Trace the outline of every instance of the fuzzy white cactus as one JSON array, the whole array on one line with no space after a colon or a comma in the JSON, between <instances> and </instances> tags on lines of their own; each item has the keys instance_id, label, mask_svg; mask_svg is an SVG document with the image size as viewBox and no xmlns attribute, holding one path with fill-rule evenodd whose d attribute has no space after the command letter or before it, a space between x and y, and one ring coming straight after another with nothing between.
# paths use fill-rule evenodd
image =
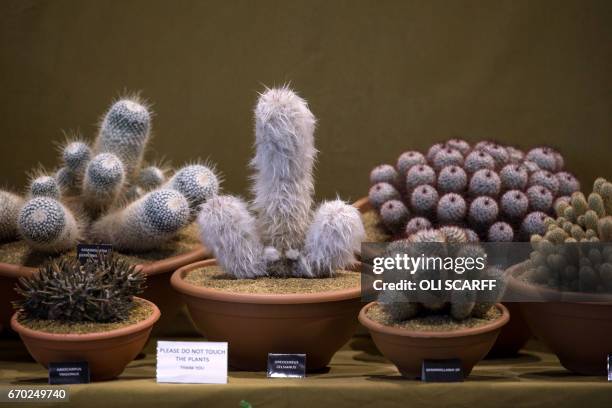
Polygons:
<instances>
[{"instance_id":1,"label":"fuzzy white cactus","mask_svg":"<svg viewBox=\"0 0 612 408\"><path fill-rule=\"evenodd\" d=\"M304 277L332 277L335 270L355 263L355 254L360 252L361 243L365 236L365 230L358 210L353 206L349 205L341 200L335 200L322 203L316 212L307 234L304 247L302 260L297 272Z\"/></svg>"},{"instance_id":2,"label":"fuzzy white cactus","mask_svg":"<svg viewBox=\"0 0 612 408\"><path fill-rule=\"evenodd\" d=\"M61 190L69 194L76 195L80 193L81 189L81 181L87 165L91 158L91 149L88 144L80 140L77 139L73 140L68 140L61 149L61 155L64 166L57 171L55 177Z\"/></svg>"},{"instance_id":3,"label":"fuzzy white cactus","mask_svg":"<svg viewBox=\"0 0 612 408\"><path fill-rule=\"evenodd\" d=\"M282 253L292 249L298 249L303 243L311 217L312 197L314 189L312 172L317 151L314 146L314 132L316 121L306 102L287 87L275 89L267 89L260 97L255 110L255 141L256 153L250 164L254 171L253 179L254 209L258 215L258 223L264 245L274 247Z\"/></svg>"},{"instance_id":4,"label":"fuzzy white cactus","mask_svg":"<svg viewBox=\"0 0 612 408\"><path fill-rule=\"evenodd\" d=\"M304 100L287 88L268 89L260 96L255 112L256 154L251 162L254 184L252 188L255 196L252 206L256 214L256 219L248 212L246 203L234 197L218 197L203 204L198 220L201 228L203 242L210 247L226 272L238 278L254 278L262 275L312 277L331 277L335 269L340 269L354 263L354 254L359 252L361 241L365 234L358 210L339 200L323 203L313 217L311 213L313 190L313 178L312 174L316 153L313 134L316 121Z\"/></svg>"},{"instance_id":5,"label":"fuzzy white cactus","mask_svg":"<svg viewBox=\"0 0 612 408\"><path fill-rule=\"evenodd\" d=\"M166 181L165 170L157 166L149 166L144 168L140 172L138 182L138 187L139 187L146 191L149 191L159 187Z\"/></svg>"},{"instance_id":6,"label":"fuzzy white cactus","mask_svg":"<svg viewBox=\"0 0 612 408\"><path fill-rule=\"evenodd\" d=\"M184 196L174 190L160 189L148 193L139 199L122 208L105 215L92 224L90 235L94 240L103 243L111 243L116 249L131 251L147 251L158 247L172 237L189 223L190 211L188 203Z\"/></svg>"},{"instance_id":7,"label":"fuzzy white cactus","mask_svg":"<svg viewBox=\"0 0 612 408\"><path fill-rule=\"evenodd\" d=\"M79 240L80 236L80 229L78 221L72 212L60 202L50 197L34 197L24 204L18 216L18 227L21 237L27 242L29 246L38 251L48 253L56 253L65 251L75 247Z\"/></svg>"},{"instance_id":8,"label":"fuzzy white cactus","mask_svg":"<svg viewBox=\"0 0 612 408\"><path fill-rule=\"evenodd\" d=\"M132 181L138 174L150 135L151 125L151 114L146 106L137 98L125 98L114 103L103 118L94 150L95 153L113 153L123 162L128 180Z\"/></svg>"},{"instance_id":9,"label":"fuzzy white cactus","mask_svg":"<svg viewBox=\"0 0 612 408\"><path fill-rule=\"evenodd\" d=\"M18 232L17 223L19 213L24 201L23 201L22 197L8 191L0 190L0 242L11 240L17 237Z\"/></svg>"},{"instance_id":10,"label":"fuzzy white cactus","mask_svg":"<svg viewBox=\"0 0 612 408\"><path fill-rule=\"evenodd\" d=\"M246 203L237 197L227 196L217 196L210 200L203 206L198 218L202 242L215 253L219 265L239 279L252 278L266 275L266 264L264 260L264 249L257 231L255 219L248 209Z\"/></svg>"}]
</instances>

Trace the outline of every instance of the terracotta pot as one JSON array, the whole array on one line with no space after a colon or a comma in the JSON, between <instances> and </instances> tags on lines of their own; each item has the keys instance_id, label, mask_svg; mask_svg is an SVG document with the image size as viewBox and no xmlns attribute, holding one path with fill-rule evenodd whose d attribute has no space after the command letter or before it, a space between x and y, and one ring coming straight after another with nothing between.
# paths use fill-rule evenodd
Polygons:
<instances>
[{"instance_id":1,"label":"terracotta pot","mask_svg":"<svg viewBox=\"0 0 612 408\"><path fill-rule=\"evenodd\" d=\"M250 371L261 371L266 369L268 353L305 353L308 371L317 370L326 367L334 353L352 337L357 325L357 315L361 305L359 287L343 290L309 294L245 294L231 293L190 284L184 280L188 272L198 268L216 265L216 260L212 259L183 267L174 273L171 280L173 287L181 293L196 327L209 341L227 341L229 345L229 363L234 368Z\"/></svg>"},{"instance_id":2,"label":"terracotta pot","mask_svg":"<svg viewBox=\"0 0 612 408\"><path fill-rule=\"evenodd\" d=\"M538 302L525 302L520 304L527 323L535 335L549 348L555 353L564 367L570 371L580 374L589 375L599 375L603 376L607 374L606 362L608 354L612 352L612 303L609 295L589 295L566 292L562 295L557 291L529 284L515 278L527 268L525 263L512 267L508 285L509 289L530 296L537 296L544 301ZM589 300L586 302L576 300Z\"/></svg>"},{"instance_id":3,"label":"terracotta pot","mask_svg":"<svg viewBox=\"0 0 612 408\"><path fill-rule=\"evenodd\" d=\"M531 336L531 332L522 314L522 310L519 306L510 302L503 305L510 310L510 320L508 324L503 327L495 343L488 356L489 357L508 357L515 356L525 345ZM352 204L362 213L364 213L373 209L367 197L362 197Z\"/></svg>"},{"instance_id":4,"label":"terracotta pot","mask_svg":"<svg viewBox=\"0 0 612 408\"><path fill-rule=\"evenodd\" d=\"M50 362L76 362L85 361L89 363L90 374L92 381L98 381L111 379L120 375L128 364L141 352L149 336L153 326L160 317L160 310L151 302L141 299L149 304L154 310L153 314L145 320L130 326L106 332L83 334L54 334L30 329L20 324L15 313L11 320L11 326L20 336L32 357L46 368Z\"/></svg>"},{"instance_id":5,"label":"terracotta pot","mask_svg":"<svg viewBox=\"0 0 612 408\"><path fill-rule=\"evenodd\" d=\"M147 276L147 287L142 297L155 303L159 308L164 316L156 327L156 332L164 333L171 327L183 304L180 298L172 288L170 284L170 274L182 266L210 257L210 252L205 246L200 246L194 250L175 256L166 259L138 265ZM0 263L0 326L9 327L11 317L14 312L11 302L19 298L14 289L19 278L30 276L39 269L4 263Z\"/></svg>"},{"instance_id":6,"label":"terracotta pot","mask_svg":"<svg viewBox=\"0 0 612 408\"><path fill-rule=\"evenodd\" d=\"M467 378L475 364L482 360L492 347L501 329L509 321L509 311L501 304L495 304L502 314L497 320L479 327L443 332L432 332L418 331L386 326L376 322L367 317L367 310L377 302L371 302L362 309L359 315L360 322L369 329L375 344L382 354L392 362L398 369L404 378L420 378L423 360L428 359L436 360L441 359L460 359L462 363L463 374Z\"/></svg>"}]
</instances>

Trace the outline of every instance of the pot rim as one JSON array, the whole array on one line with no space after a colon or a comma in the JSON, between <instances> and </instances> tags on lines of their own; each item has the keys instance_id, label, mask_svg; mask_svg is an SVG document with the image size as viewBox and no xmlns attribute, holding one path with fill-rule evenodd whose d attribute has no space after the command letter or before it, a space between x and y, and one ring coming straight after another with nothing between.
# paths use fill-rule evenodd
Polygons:
<instances>
[{"instance_id":1,"label":"pot rim","mask_svg":"<svg viewBox=\"0 0 612 408\"><path fill-rule=\"evenodd\" d=\"M566 303L585 304L604 304L608 305L612 304L611 300L612 295L608 294L573 292L563 292L552 289L548 287L522 281L517 278L518 274L524 272L526 269L529 261L527 260L509 267L506 271L508 287L514 290L541 294L542 302L553 301Z\"/></svg>"},{"instance_id":2,"label":"pot rim","mask_svg":"<svg viewBox=\"0 0 612 408\"><path fill-rule=\"evenodd\" d=\"M153 276L173 271L180 267L211 257L211 251L205 246L200 244L196 247L189 251L166 258L154 261L136 264L136 268L141 270L146 276ZM15 264L0 262L0 277L4 277L16 279L23 277L30 277L40 269L36 267L31 267Z\"/></svg>"},{"instance_id":3,"label":"pot rim","mask_svg":"<svg viewBox=\"0 0 612 408\"><path fill-rule=\"evenodd\" d=\"M343 289L325 292L298 294L259 294L237 293L228 292L210 288L197 286L186 282L184 278L188 272L198 268L210 266L219 265L214 257L213 259L201 261L184 266L173 273L171 279L171 284L175 290L184 295L211 300L232 303L271 304L306 304L342 301L357 298L361 298L361 289L360 285L354 288Z\"/></svg>"},{"instance_id":4,"label":"pot rim","mask_svg":"<svg viewBox=\"0 0 612 408\"><path fill-rule=\"evenodd\" d=\"M366 195L356 200L352 205L358 209L360 213L364 213L372 209L373 209L372 205L370 204L369 199Z\"/></svg>"},{"instance_id":5,"label":"pot rim","mask_svg":"<svg viewBox=\"0 0 612 408\"><path fill-rule=\"evenodd\" d=\"M383 334L403 337L418 338L457 338L478 335L498 329L504 326L510 320L510 315L506 307L500 303L494 304L502 313L500 317L495 320L481 326L470 328L460 329L449 331L432 331L412 330L401 328L386 326L380 323L374 321L367 317L367 310L378 302L374 301L369 303L362 308L358 317L359 321L371 331L378 332Z\"/></svg>"},{"instance_id":6,"label":"pot rim","mask_svg":"<svg viewBox=\"0 0 612 408\"><path fill-rule=\"evenodd\" d=\"M161 317L161 313L158 307L151 301L138 297L133 297L147 304L153 308L153 312L150 316L143 320L131 325L103 332L79 334L70 334L50 333L37 330L31 329L21 324L18 320L19 312L14 313L11 319L11 328L22 336L48 341L63 342L87 342L105 340L113 338L121 337L140 332L154 325Z\"/></svg>"}]
</instances>

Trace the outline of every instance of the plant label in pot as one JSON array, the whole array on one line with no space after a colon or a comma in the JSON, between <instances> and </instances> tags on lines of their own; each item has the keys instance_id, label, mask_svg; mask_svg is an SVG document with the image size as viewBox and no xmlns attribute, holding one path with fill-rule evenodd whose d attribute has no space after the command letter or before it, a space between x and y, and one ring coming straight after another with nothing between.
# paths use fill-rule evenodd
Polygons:
<instances>
[{"instance_id":1,"label":"plant label in pot","mask_svg":"<svg viewBox=\"0 0 612 408\"><path fill-rule=\"evenodd\" d=\"M304 378L306 375L306 354L286 354L268 353L268 361L267 378Z\"/></svg>"},{"instance_id":2,"label":"plant label in pot","mask_svg":"<svg viewBox=\"0 0 612 408\"><path fill-rule=\"evenodd\" d=\"M462 363L460 359L448 359L446 360L423 360L422 367L421 380L424 382L461 382L464 380L464 376L462 367Z\"/></svg>"},{"instance_id":3,"label":"plant label in pot","mask_svg":"<svg viewBox=\"0 0 612 408\"><path fill-rule=\"evenodd\" d=\"M89 364L85 361L80 362L51 362L48 367L49 375L49 384L55 385L72 384L84 384L90 382L90 377Z\"/></svg>"}]
</instances>

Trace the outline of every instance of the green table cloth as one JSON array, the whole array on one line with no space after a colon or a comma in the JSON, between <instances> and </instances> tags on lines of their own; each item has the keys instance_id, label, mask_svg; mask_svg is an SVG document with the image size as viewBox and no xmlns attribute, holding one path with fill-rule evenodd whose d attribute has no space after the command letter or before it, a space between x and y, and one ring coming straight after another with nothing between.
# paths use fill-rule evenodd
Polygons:
<instances>
[{"instance_id":1,"label":"green table cloth","mask_svg":"<svg viewBox=\"0 0 612 408\"><path fill-rule=\"evenodd\" d=\"M380 355L369 337L355 337L334 356L327 372L311 374L304 379L268 379L263 372L252 373L231 371L227 385L157 384L155 378L155 340L148 343L143 357L131 363L119 379L106 382L69 386L70 403L46 403L42 406L119 407L193 407L239 407L243 399L255 407L307 407L312 408L329 407L437 407L455 406L480 408L511 406L540 407L551 406L612 407L612 383L608 383L606 378L576 376L563 369L555 356L543 349L540 344L533 342L517 358L486 360L477 365L469 378L463 383L427 383L402 379L393 365ZM47 384L46 370L31 360L24 346L17 339L1 339L0 344L0 389L9 386L28 387ZM29 404L0 404L0 408L11 406L22 407Z\"/></svg>"}]
</instances>

